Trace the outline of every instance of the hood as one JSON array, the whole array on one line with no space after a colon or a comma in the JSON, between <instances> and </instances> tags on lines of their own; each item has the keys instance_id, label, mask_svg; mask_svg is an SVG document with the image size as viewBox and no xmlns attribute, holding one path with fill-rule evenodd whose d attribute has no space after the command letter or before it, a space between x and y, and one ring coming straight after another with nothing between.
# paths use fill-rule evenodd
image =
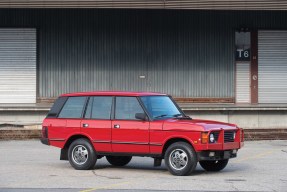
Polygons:
<instances>
[{"instance_id":1,"label":"hood","mask_svg":"<svg viewBox=\"0 0 287 192\"><path fill-rule=\"evenodd\" d=\"M163 126L163 130L172 130L191 131L203 131L218 130L222 129L226 130L237 129L237 126L233 124L225 123L217 121L204 120L196 119L182 119L178 118L180 119L168 119L164 121Z\"/></svg>"}]
</instances>

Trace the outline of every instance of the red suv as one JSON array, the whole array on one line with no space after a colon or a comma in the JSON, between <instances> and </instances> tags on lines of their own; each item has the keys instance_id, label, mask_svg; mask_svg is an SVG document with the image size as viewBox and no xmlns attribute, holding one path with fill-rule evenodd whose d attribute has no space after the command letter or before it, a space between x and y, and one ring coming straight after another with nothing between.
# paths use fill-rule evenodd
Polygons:
<instances>
[{"instance_id":1,"label":"red suv","mask_svg":"<svg viewBox=\"0 0 287 192\"><path fill-rule=\"evenodd\" d=\"M227 164L229 159L236 157L238 149L243 146L243 130L232 124L210 121L193 119L185 115L171 97L165 94L145 92L84 92L80 93L71 93L61 95L56 101L43 122L41 143L54 146L61 148L60 160L69 160L70 164L76 169L85 170L93 168L97 160L105 156L109 163L116 166L123 166L129 163L133 156L148 156L154 158L154 166L160 166L163 158L169 171L175 175L188 175L193 172L198 162L206 171L221 171Z\"/></svg>"}]
</instances>

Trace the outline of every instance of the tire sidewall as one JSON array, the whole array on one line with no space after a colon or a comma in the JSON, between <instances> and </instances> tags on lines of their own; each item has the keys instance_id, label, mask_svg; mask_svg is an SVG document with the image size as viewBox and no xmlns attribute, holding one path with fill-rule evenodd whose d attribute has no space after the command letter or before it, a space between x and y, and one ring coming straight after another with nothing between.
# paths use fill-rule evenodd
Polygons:
<instances>
[{"instance_id":1,"label":"tire sidewall","mask_svg":"<svg viewBox=\"0 0 287 192\"><path fill-rule=\"evenodd\" d=\"M96 154L94 149L93 147L87 139L78 139L74 141L73 141L69 147L68 152L68 159L71 166L78 170L87 170L93 168L97 160ZM74 162L72 158L72 153L74 148L79 145L80 145L84 146L87 149L88 153L88 158L86 162L84 164L80 165Z\"/></svg>"},{"instance_id":2,"label":"tire sidewall","mask_svg":"<svg viewBox=\"0 0 287 192\"><path fill-rule=\"evenodd\" d=\"M190 175L194 170L197 164L197 157L195 152L193 148L190 144L183 142L177 142L175 143L174 143L168 147L165 153L164 160L165 158L165 163L170 173L174 174L172 175L183 176ZM174 169L171 165L169 160L170 154L174 149L180 149L184 151L187 155L188 159L188 163L187 164L183 169L179 170Z\"/></svg>"}]
</instances>

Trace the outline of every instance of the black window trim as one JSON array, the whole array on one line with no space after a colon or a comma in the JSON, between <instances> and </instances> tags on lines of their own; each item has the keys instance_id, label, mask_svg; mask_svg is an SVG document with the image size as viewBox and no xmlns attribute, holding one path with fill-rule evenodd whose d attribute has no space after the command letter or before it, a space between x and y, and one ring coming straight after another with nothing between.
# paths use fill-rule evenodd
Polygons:
<instances>
[{"instance_id":1,"label":"black window trim","mask_svg":"<svg viewBox=\"0 0 287 192\"><path fill-rule=\"evenodd\" d=\"M87 101L85 105L84 113L82 117L82 119L91 119L89 118L85 118L85 117L88 107L89 102L91 98L90 96L86 96L88 97ZM91 110L92 110L92 109L91 108Z\"/></svg>"},{"instance_id":2,"label":"black window trim","mask_svg":"<svg viewBox=\"0 0 287 192\"><path fill-rule=\"evenodd\" d=\"M111 120L115 120L115 114L116 100L116 96L113 96L112 105L111 118Z\"/></svg>"},{"instance_id":3,"label":"black window trim","mask_svg":"<svg viewBox=\"0 0 287 192\"><path fill-rule=\"evenodd\" d=\"M116 100L117 97L135 97L138 101L145 114L147 115L148 119L147 121L153 121L156 119L153 119L146 108L141 99L141 97L149 97L147 96L116 96L102 95L86 96L82 95L84 96L68 96L65 101L58 113L55 117L45 117L48 118L69 119L73 119L98 120L115 120L122 121L120 120L131 121L141 121L143 120L133 119L117 119L115 118ZM89 100L93 97L98 97L96 96L107 97L112 97L112 103L111 108L110 119L105 119L89 118L85 118L86 112L89 102ZM62 118L58 117L69 98L71 98L72 97L86 97L86 100L85 100L83 109L80 118L70 118L68 117ZM171 99L171 100L175 105L178 110L186 117L188 117L177 104L174 100L170 95L165 95ZM58 100L60 98L59 96Z\"/></svg>"}]
</instances>

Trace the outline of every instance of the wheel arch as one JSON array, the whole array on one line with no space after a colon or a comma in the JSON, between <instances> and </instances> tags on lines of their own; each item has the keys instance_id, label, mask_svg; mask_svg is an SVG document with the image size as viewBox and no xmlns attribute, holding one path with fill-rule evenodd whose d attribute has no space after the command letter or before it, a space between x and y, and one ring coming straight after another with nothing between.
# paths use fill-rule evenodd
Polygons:
<instances>
[{"instance_id":1,"label":"wheel arch","mask_svg":"<svg viewBox=\"0 0 287 192\"><path fill-rule=\"evenodd\" d=\"M92 143L90 138L88 136L81 134L76 134L71 136L70 136L65 143L63 148L61 149L60 160L68 160L68 150L71 143L76 140L81 138L86 139L90 142L93 147L94 147Z\"/></svg>"},{"instance_id":2,"label":"wheel arch","mask_svg":"<svg viewBox=\"0 0 287 192\"><path fill-rule=\"evenodd\" d=\"M195 150L193 143L188 139L183 137L172 137L174 138L170 138L165 141L162 151L162 156L164 156L166 151L168 147L174 143L179 142L184 142L190 144L193 149Z\"/></svg>"}]
</instances>

